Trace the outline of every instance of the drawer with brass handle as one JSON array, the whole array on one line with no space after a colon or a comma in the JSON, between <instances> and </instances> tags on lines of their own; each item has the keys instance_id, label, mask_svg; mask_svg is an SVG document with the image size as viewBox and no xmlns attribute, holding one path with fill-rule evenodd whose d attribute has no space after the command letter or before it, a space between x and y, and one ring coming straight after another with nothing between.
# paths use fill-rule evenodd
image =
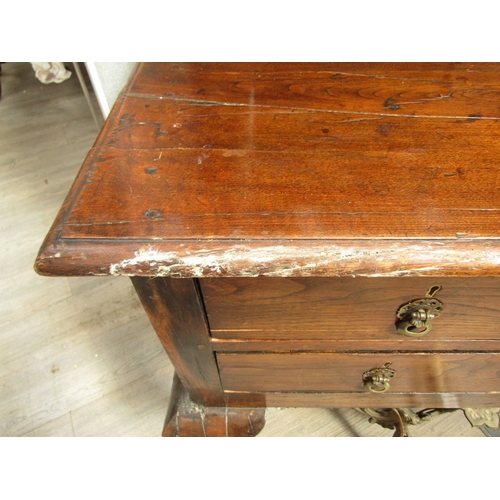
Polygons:
<instances>
[{"instance_id":1,"label":"drawer with brass handle","mask_svg":"<svg viewBox=\"0 0 500 500\"><path fill-rule=\"evenodd\" d=\"M500 278L400 277L391 278L253 278L204 279L200 281L212 337L216 339L254 339L365 341L385 341L401 348L401 342L410 349L415 346L424 347L424 342L448 341L500 341ZM450 346L450 349L467 349L466 345ZM442 344L439 349L448 348Z\"/></svg>"},{"instance_id":2,"label":"drawer with brass handle","mask_svg":"<svg viewBox=\"0 0 500 500\"><path fill-rule=\"evenodd\" d=\"M376 394L380 394L389 390L390 388L389 380L396 375L396 371L390 368L391 363L387 361L382 367L374 368L364 372L362 378L364 387L370 392Z\"/></svg>"},{"instance_id":3,"label":"drawer with brass handle","mask_svg":"<svg viewBox=\"0 0 500 500\"><path fill-rule=\"evenodd\" d=\"M314 353L219 353L217 357L223 388L228 391L275 392L297 391L302 392L366 392L373 395L373 404L377 406L377 395L392 393L487 393L500 394L500 353Z\"/></svg>"}]
</instances>

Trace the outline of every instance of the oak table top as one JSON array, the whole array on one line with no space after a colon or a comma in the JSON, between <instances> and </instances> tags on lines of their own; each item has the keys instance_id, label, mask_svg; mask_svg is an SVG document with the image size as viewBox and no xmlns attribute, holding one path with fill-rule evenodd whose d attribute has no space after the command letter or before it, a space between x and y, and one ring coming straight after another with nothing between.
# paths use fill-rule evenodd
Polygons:
<instances>
[{"instance_id":1,"label":"oak table top","mask_svg":"<svg viewBox=\"0 0 500 500\"><path fill-rule=\"evenodd\" d=\"M500 64L356 64L324 63L140 64L119 97L46 240L36 265L38 273L53 275L137 275L187 277L220 276L465 275L497 275L500 258Z\"/></svg>"}]
</instances>

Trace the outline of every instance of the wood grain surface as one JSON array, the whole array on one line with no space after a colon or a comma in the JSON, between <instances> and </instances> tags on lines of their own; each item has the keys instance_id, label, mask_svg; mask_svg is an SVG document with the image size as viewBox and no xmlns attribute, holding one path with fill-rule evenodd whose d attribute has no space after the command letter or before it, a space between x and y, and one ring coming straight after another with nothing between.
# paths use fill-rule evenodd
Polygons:
<instances>
[{"instance_id":1,"label":"wood grain surface","mask_svg":"<svg viewBox=\"0 0 500 500\"><path fill-rule=\"evenodd\" d=\"M162 437L254 437L261 431L265 424L265 407L247 409L238 407L231 408L227 407L214 407L200 406L193 402L177 375L173 379L170 402Z\"/></svg>"},{"instance_id":2,"label":"wood grain surface","mask_svg":"<svg viewBox=\"0 0 500 500\"><path fill-rule=\"evenodd\" d=\"M208 326L195 280L176 280L160 278L152 279L133 277L132 282L138 295L159 338L166 350L184 387L188 390L191 397L196 403L208 406L224 406L225 402L214 355L209 340Z\"/></svg>"},{"instance_id":3,"label":"wood grain surface","mask_svg":"<svg viewBox=\"0 0 500 500\"><path fill-rule=\"evenodd\" d=\"M369 348L361 341L371 341L371 349L377 344L401 348L410 347L424 349L432 342L467 341L500 341L500 283L498 278L452 278L448 277L434 278L412 277L388 278L260 278L253 279L237 278L200 280L212 337L219 339L302 340L345 341L358 341L358 349ZM432 321L433 329L423 337L416 339L399 334L396 327L396 313L401 306L411 301L424 298L428 290L435 284L443 288L434 296L443 302L444 308L440 316ZM463 343L462 348L471 348Z\"/></svg>"},{"instance_id":4,"label":"wood grain surface","mask_svg":"<svg viewBox=\"0 0 500 500\"><path fill-rule=\"evenodd\" d=\"M500 353L372 353L299 353L218 353L217 358L224 390L233 391L264 392L319 392L332 391L365 392L362 376L365 371L380 367L389 362L397 374L390 382L390 390L396 392L426 393L459 392L498 393L500 389L499 368Z\"/></svg>"},{"instance_id":5,"label":"wood grain surface","mask_svg":"<svg viewBox=\"0 0 500 500\"><path fill-rule=\"evenodd\" d=\"M238 406L246 408L253 406L257 408L265 406L269 408L277 407L281 410L288 408L330 409L351 408L465 408L500 408L500 393L496 392L489 393L479 392L429 393L407 392L403 393L392 391L381 394L374 394L367 392L260 392L238 391L226 391L226 398L231 406ZM266 428L270 423L269 418L266 422ZM274 413L274 418L280 418Z\"/></svg>"},{"instance_id":6,"label":"wood grain surface","mask_svg":"<svg viewBox=\"0 0 500 500\"><path fill-rule=\"evenodd\" d=\"M498 65L469 63L443 64L268 64L150 64L141 64L123 92L90 153L42 249L36 268L43 274L110 274L180 276L310 275L315 276L402 274L422 275L499 274L500 250L498 226L500 129Z\"/></svg>"}]
</instances>

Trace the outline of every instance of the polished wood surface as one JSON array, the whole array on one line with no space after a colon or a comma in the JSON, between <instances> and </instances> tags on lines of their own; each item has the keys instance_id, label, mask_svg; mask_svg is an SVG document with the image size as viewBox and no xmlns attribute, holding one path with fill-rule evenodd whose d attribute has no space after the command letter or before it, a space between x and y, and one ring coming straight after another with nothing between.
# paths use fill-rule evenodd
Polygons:
<instances>
[{"instance_id":1,"label":"polished wood surface","mask_svg":"<svg viewBox=\"0 0 500 500\"><path fill-rule=\"evenodd\" d=\"M324 392L328 391L367 392L363 384L362 376L364 372L390 363L396 374L390 382L390 391L418 393L451 393L455 392L498 393L500 386L498 375L500 359L500 353L392 353L321 353L298 352L294 353L218 353L217 358L224 389L230 391L267 392ZM377 405L377 397L381 394L374 394L372 400L372 405Z\"/></svg>"},{"instance_id":2,"label":"polished wood surface","mask_svg":"<svg viewBox=\"0 0 500 500\"><path fill-rule=\"evenodd\" d=\"M390 351L394 350L415 351L443 351L450 350L466 352L479 351L489 351L500 352L500 341L482 340L478 341L465 339L460 341L454 340L436 340L428 336L417 339L413 339L402 336L394 340L380 340L376 338L368 340L351 339L346 331L346 340L336 340L270 339L266 340L245 338L239 339L226 339L212 338L211 342L215 351L220 352L261 352L320 351L325 352L348 351Z\"/></svg>"},{"instance_id":3,"label":"polished wood surface","mask_svg":"<svg viewBox=\"0 0 500 500\"><path fill-rule=\"evenodd\" d=\"M500 252L498 228L500 121L498 106L498 64L227 64L164 64L139 65L94 145L37 261L37 270L43 274L115 274L182 277L267 275L271 276L408 275L498 275Z\"/></svg>"},{"instance_id":4,"label":"polished wood surface","mask_svg":"<svg viewBox=\"0 0 500 500\"><path fill-rule=\"evenodd\" d=\"M254 407L285 407L297 409L302 408L311 408L350 409L362 407L367 408L471 408L500 408L500 395L496 393L487 394L483 393L445 393L419 393L415 392L399 393L394 391L375 395L368 392L272 392L226 391L226 395L229 405L243 408ZM266 422L266 428L269 424L269 413Z\"/></svg>"}]
</instances>

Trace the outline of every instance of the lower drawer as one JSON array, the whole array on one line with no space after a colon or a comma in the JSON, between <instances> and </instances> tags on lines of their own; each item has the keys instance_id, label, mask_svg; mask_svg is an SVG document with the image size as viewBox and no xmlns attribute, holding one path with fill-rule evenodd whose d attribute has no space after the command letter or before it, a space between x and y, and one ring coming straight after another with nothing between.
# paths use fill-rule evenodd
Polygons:
<instances>
[{"instance_id":1,"label":"lower drawer","mask_svg":"<svg viewBox=\"0 0 500 500\"><path fill-rule=\"evenodd\" d=\"M363 381L363 373L389 363L395 374L390 380L390 388L385 392L410 393L462 393L466 392L493 393L500 393L500 353L310 353L218 353L217 357L223 389L228 391L269 392L326 392L330 391L349 392L369 392Z\"/></svg>"}]
</instances>

